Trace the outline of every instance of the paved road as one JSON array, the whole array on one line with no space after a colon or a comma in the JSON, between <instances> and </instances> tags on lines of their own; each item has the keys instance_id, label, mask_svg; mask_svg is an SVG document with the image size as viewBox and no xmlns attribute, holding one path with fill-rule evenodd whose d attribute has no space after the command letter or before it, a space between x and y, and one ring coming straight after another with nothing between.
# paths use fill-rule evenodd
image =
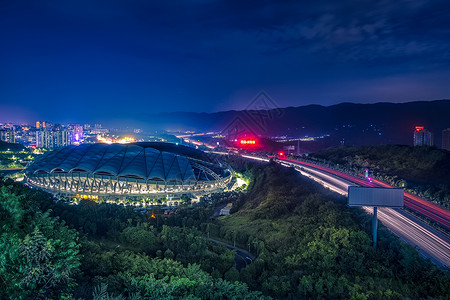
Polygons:
<instances>
[{"instance_id":1,"label":"paved road","mask_svg":"<svg viewBox=\"0 0 450 300\"><path fill-rule=\"evenodd\" d=\"M241 248L235 247L231 244L226 243L221 241L210 238L209 240L214 243L227 247L228 249L235 250L236 252L234 262L235 260L235 268L239 270L245 267L249 264L250 264L254 261L256 257L254 256L249 252Z\"/></svg>"},{"instance_id":2,"label":"paved road","mask_svg":"<svg viewBox=\"0 0 450 300\"><path fill-rule=\"evenodd\" d=\"M417 218L401 209L379 208L377 217L385 226L404 241L418 248L421 255L429 259L436 264L450 268L450 237L446 234L435 229L426 224ZM281 159L278 163L293 165L306 176L313 177L323 185L328 187L334 191L344 195L347 194L348 185L365 185L363 179L357 178L353 179L351 175L345 174L344 178L340 177L333 173L326 172L323 167L315 167L311 164L293 160ZM372 213L374 209L367 207L363 207L367 212ZM374 183L373 186L381 186Z\"/></svg>"}]
</instances>

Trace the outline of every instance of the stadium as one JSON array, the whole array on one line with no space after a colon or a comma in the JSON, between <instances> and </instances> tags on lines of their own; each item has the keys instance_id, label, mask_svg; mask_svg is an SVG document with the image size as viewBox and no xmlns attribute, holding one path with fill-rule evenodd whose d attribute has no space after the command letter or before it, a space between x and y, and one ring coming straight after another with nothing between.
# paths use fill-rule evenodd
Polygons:
<instances>
[{"instance_id":1,"label":"stadium","mask_svg":"<svg viewBox=\"0 0 450 300\"><path fill-rule=\"evenodd\" d=\"M61 196L95 199L116 199L120 198L145 199L170 199L183 196L195 197L222 190L230 183L232 176L230 169L201 151L184 146L166 143L148 143L118 144L84 144L77 146L70 146L51 152L29 166L25 172L29 184Z\"/></svg>"}]
</instances>

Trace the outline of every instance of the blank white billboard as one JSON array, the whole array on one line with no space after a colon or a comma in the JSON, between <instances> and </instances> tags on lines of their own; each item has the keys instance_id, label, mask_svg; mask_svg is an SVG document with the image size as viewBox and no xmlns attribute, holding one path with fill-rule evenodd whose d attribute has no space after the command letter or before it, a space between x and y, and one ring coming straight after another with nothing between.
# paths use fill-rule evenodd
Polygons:
<instances>
[{"instance_id":1,"label":"blank white billboard","mask_svg":"<svg viewBox=\"0 0 450 300\"><path fill-rule=\"evenodd\" d=\"M370 187L348 186L348 206L367 206L390 207L403 207L404 203L404 190L400 188L384 188Z\"/></svg>"}]
</instances>

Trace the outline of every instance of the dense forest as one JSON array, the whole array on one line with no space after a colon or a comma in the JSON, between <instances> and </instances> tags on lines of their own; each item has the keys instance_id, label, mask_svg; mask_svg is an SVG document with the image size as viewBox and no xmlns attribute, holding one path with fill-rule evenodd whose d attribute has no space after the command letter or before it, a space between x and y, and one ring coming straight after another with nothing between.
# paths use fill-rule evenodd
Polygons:
<instances>
[{"instance_id":1,"label":"dense forest","mask_svg":"<svg viewBox=\"0 0 450 300\"><path fill-rule=\"evenodd\" d=\"M275 164L256 164L236 159L229 162L251 180L247 193L234 193L232 198L226 193L212 195L212 204L202 203L196 205L179 207L174 213L165 214L158 208L143 214L128 206L82 201L77 205L54 199L51 195L8 180L0 181L0 299L245 299L282 298L385 299L426 298L445 299L450 289L450 276L420 257L415 249L402 243L382 226L379 233L379 248L375 251L371 245L369 217L361 210L345 207L345 198L335 195L294 171ZM257 257L251 264L239 269L235 267L235 251L211 242L208 237L237 245L248 250ZM213 219L214 204L233 200L232 215Z\"/></svg>"},{"instance_id":2,"label":"dense forest","mask_svg":"<svg viewBox=\"0 0 450 300\"><path fill-rule=\"evenodd\" d=\"M83 201L78 205L70 205L60 201L56 203L51 195L8 180L0 181L0 299L110 299L114 296L135 299L259 299L264 298L260 292L249 291L246 285L237 281L238 272L233 266L234 252L224 247L220 247L208 242L207 238L193 226L175 226L165 225L163 221L170 223L171 219L159 221L160 216L154 218L135 212L132 207L127 207Z\"/></svg>"}]
</instances>

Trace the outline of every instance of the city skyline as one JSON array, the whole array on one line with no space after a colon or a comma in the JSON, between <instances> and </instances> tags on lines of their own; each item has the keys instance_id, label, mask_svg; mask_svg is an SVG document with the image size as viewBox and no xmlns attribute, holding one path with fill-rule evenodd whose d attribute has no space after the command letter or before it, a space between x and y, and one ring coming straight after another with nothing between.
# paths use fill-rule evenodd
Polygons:
<instances>
[{"instance_id":1,"label":"city skyline","mask_svg":"<svg viewBox=\"0 0 450 300\"><path fill-rule=\"evenodd\" d=\"M450 23L447 17L449 6L445 1L358 2L348 1L337 3L330 1L319 4L293 2L281 3L273 1L240 3L234 2L206 1L192 2L180 1L173 5L140 1L125 4L118 1L109 1L108 5L99 1L51 1L44 4L31 1L19 2L2 2L0 15L1 37L5 44L0 51L0 98L0 120L21 122L46 119L58 122L92 122L96 120L144 120L152 113L180 111L209 112L244 109L257 93L264 89L280 107L318 104L327 106L343 102L371 103L376 102L401 102L421 100L448 99L450 87L445 81L449 76L449 41L446 34Z\"/></svg>"}]
</instances>

